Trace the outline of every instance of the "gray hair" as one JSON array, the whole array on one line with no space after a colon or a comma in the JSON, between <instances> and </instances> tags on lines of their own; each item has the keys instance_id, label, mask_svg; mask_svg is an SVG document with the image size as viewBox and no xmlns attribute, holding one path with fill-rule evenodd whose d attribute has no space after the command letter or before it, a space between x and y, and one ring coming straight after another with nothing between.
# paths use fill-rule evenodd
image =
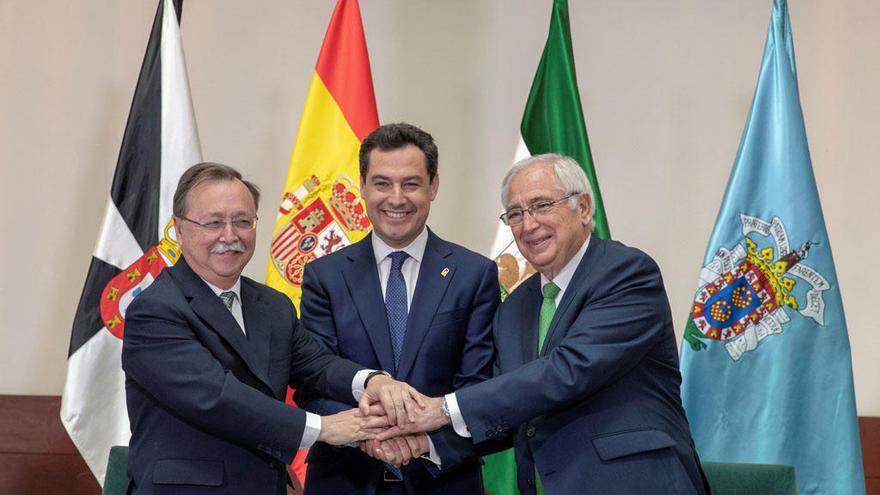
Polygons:
<instances>
[{"instance_id":1,"label":"gray hair","mask_svg":"<svg viewBox=\"0 0 880 495\"><path fill-rule=\"evenodd\" d=\"M529 167L544 164L551 164L560 187L560 191L564 196L575 195L568 199L568 204L571 209L577 209L579 201L579 196L585 194L590 197L590 203L593 204L590 183L584 171L575 159L555 153L547 153L529 157L521 160L514 164L503 179L501 195L502 207L507 208L508 204L510 183L514 177ZM593 222L591 217L589 227L591 232L593 228Z\"/></svg>"},{"instance_id":2,"label":"gray hair","mask_svg":"<svg viewBox=\"0 0 880 495\"><path fill-rule=\"evenodd\" d=\"M251 182L244 179L237 170L227 165L211 162L202 162L191 167L182 174L173 198L173 215L179 218L185 217L188 211L188 206L186 201L188 192L203 182L228 181L241 181L253 197L255 208L258 207L260 196L259 188Z\"/></svg>"}]
</instances>

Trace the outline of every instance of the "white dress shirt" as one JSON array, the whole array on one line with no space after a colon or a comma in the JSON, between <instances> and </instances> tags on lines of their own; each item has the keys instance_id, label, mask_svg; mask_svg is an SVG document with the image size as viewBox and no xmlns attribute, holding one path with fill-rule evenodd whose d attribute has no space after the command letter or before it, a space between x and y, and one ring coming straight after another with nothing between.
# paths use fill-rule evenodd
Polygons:
<instances>
[{"instance_id":1,"label":"white dress shirt","mask_svg":"<svg viewBox=\"0 0 880 495\"><path fill-rule=\"evenodd\" d=\"M243 316L240 293L241 279L239 277L231 288L224 290L206 281L205 282L218 297L224 292L233 292L235 295L231 308L229 308L233 316L241 329L246 335L246 331L244 323Z\"/></svg>"},{"instance_id":2,"label":"white dress shirt","mask_svg":"<svg viewBox=\"0 0 880 495\"><path fill-rule=\"evenodd\" d=\"M371 235L372 244L380 282L383 301L385 298L387 285L392 263L390 254L397 251L405 251L409 256L403 263L401 270L406 284L407 294L407 309L409 310L415 290L421 262L424 257L428 236L427 228L423 228L422 232L406 247L398 249L390 247L377 235Z\"/></svg>"},{"instance_id":3,"label":"white dress shirt","mask_svg":"<svg viewBox=\"0 0 880 495\"><path fill-rule=\"evenodd\" d=\"M570 284L572 278L586 251L590 241L591 236L589 234L582 246L573 257L552 280L560 289L556 297L555 302L557 307L562 299L564 292ZM455 393L450 393L445 396L451 422L456 433L463 437L472 437L460 411ZM540 273L541 284L541 288L551 280Z\"/></svg>"}]
</instances>

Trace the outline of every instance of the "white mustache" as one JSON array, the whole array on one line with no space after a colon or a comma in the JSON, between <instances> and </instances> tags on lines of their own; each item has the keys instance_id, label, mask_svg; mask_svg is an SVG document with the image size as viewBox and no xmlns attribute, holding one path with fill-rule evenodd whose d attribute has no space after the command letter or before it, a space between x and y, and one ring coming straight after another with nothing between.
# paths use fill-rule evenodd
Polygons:
<instances>
[{"instance_id":1,"label":"white mustache","mask_svg":"<svg viewBox=\"0 0 880 495\"><path fill-rule=\"evenodd\" d=\"M211 246L210 251L213 254L223 254L227 252L235 252L242 253L245 251L245 247L241 241L238 240L228 244L221 242L217 242Z\"/></svg>"}]
</instances>

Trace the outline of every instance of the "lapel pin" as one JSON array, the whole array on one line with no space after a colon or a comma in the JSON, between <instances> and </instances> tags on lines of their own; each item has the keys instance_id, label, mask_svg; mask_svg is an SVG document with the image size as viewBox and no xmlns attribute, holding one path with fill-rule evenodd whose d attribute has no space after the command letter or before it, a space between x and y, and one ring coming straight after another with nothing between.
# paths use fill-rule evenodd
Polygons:
<instances>
[{"instance_id":1,"label":"lapel pin","mask_svg":"<svg viewBox=\"0 0 880 495\"><path fill-rule=\"evenodd\" d=\"M441 276L444 277L446 277L449 272L449 268L443 268L441 272Z\"/></svg>"}]
</instances>

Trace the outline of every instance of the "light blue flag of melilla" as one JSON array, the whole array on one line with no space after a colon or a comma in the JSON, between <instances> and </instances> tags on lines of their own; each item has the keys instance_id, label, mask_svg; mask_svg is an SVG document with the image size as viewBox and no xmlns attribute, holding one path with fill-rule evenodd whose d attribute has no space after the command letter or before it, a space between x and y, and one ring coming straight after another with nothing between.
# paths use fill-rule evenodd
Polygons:
<instances>
[{"instance_id":1,"label":"light blue flag of melilla","mask_svg":"<svg viewBox=\"0 0 880 495\"><path fill-rule=\"evenodd\" d=\"M848 334L835 269L811 163L799 97L790 22L785 0L775 0L757 87L725 195L706 252L682 348L683 399L700 457L706 460L794 465L800 494L864 494L864 485Z\"/></svg>"}]
</instances>

